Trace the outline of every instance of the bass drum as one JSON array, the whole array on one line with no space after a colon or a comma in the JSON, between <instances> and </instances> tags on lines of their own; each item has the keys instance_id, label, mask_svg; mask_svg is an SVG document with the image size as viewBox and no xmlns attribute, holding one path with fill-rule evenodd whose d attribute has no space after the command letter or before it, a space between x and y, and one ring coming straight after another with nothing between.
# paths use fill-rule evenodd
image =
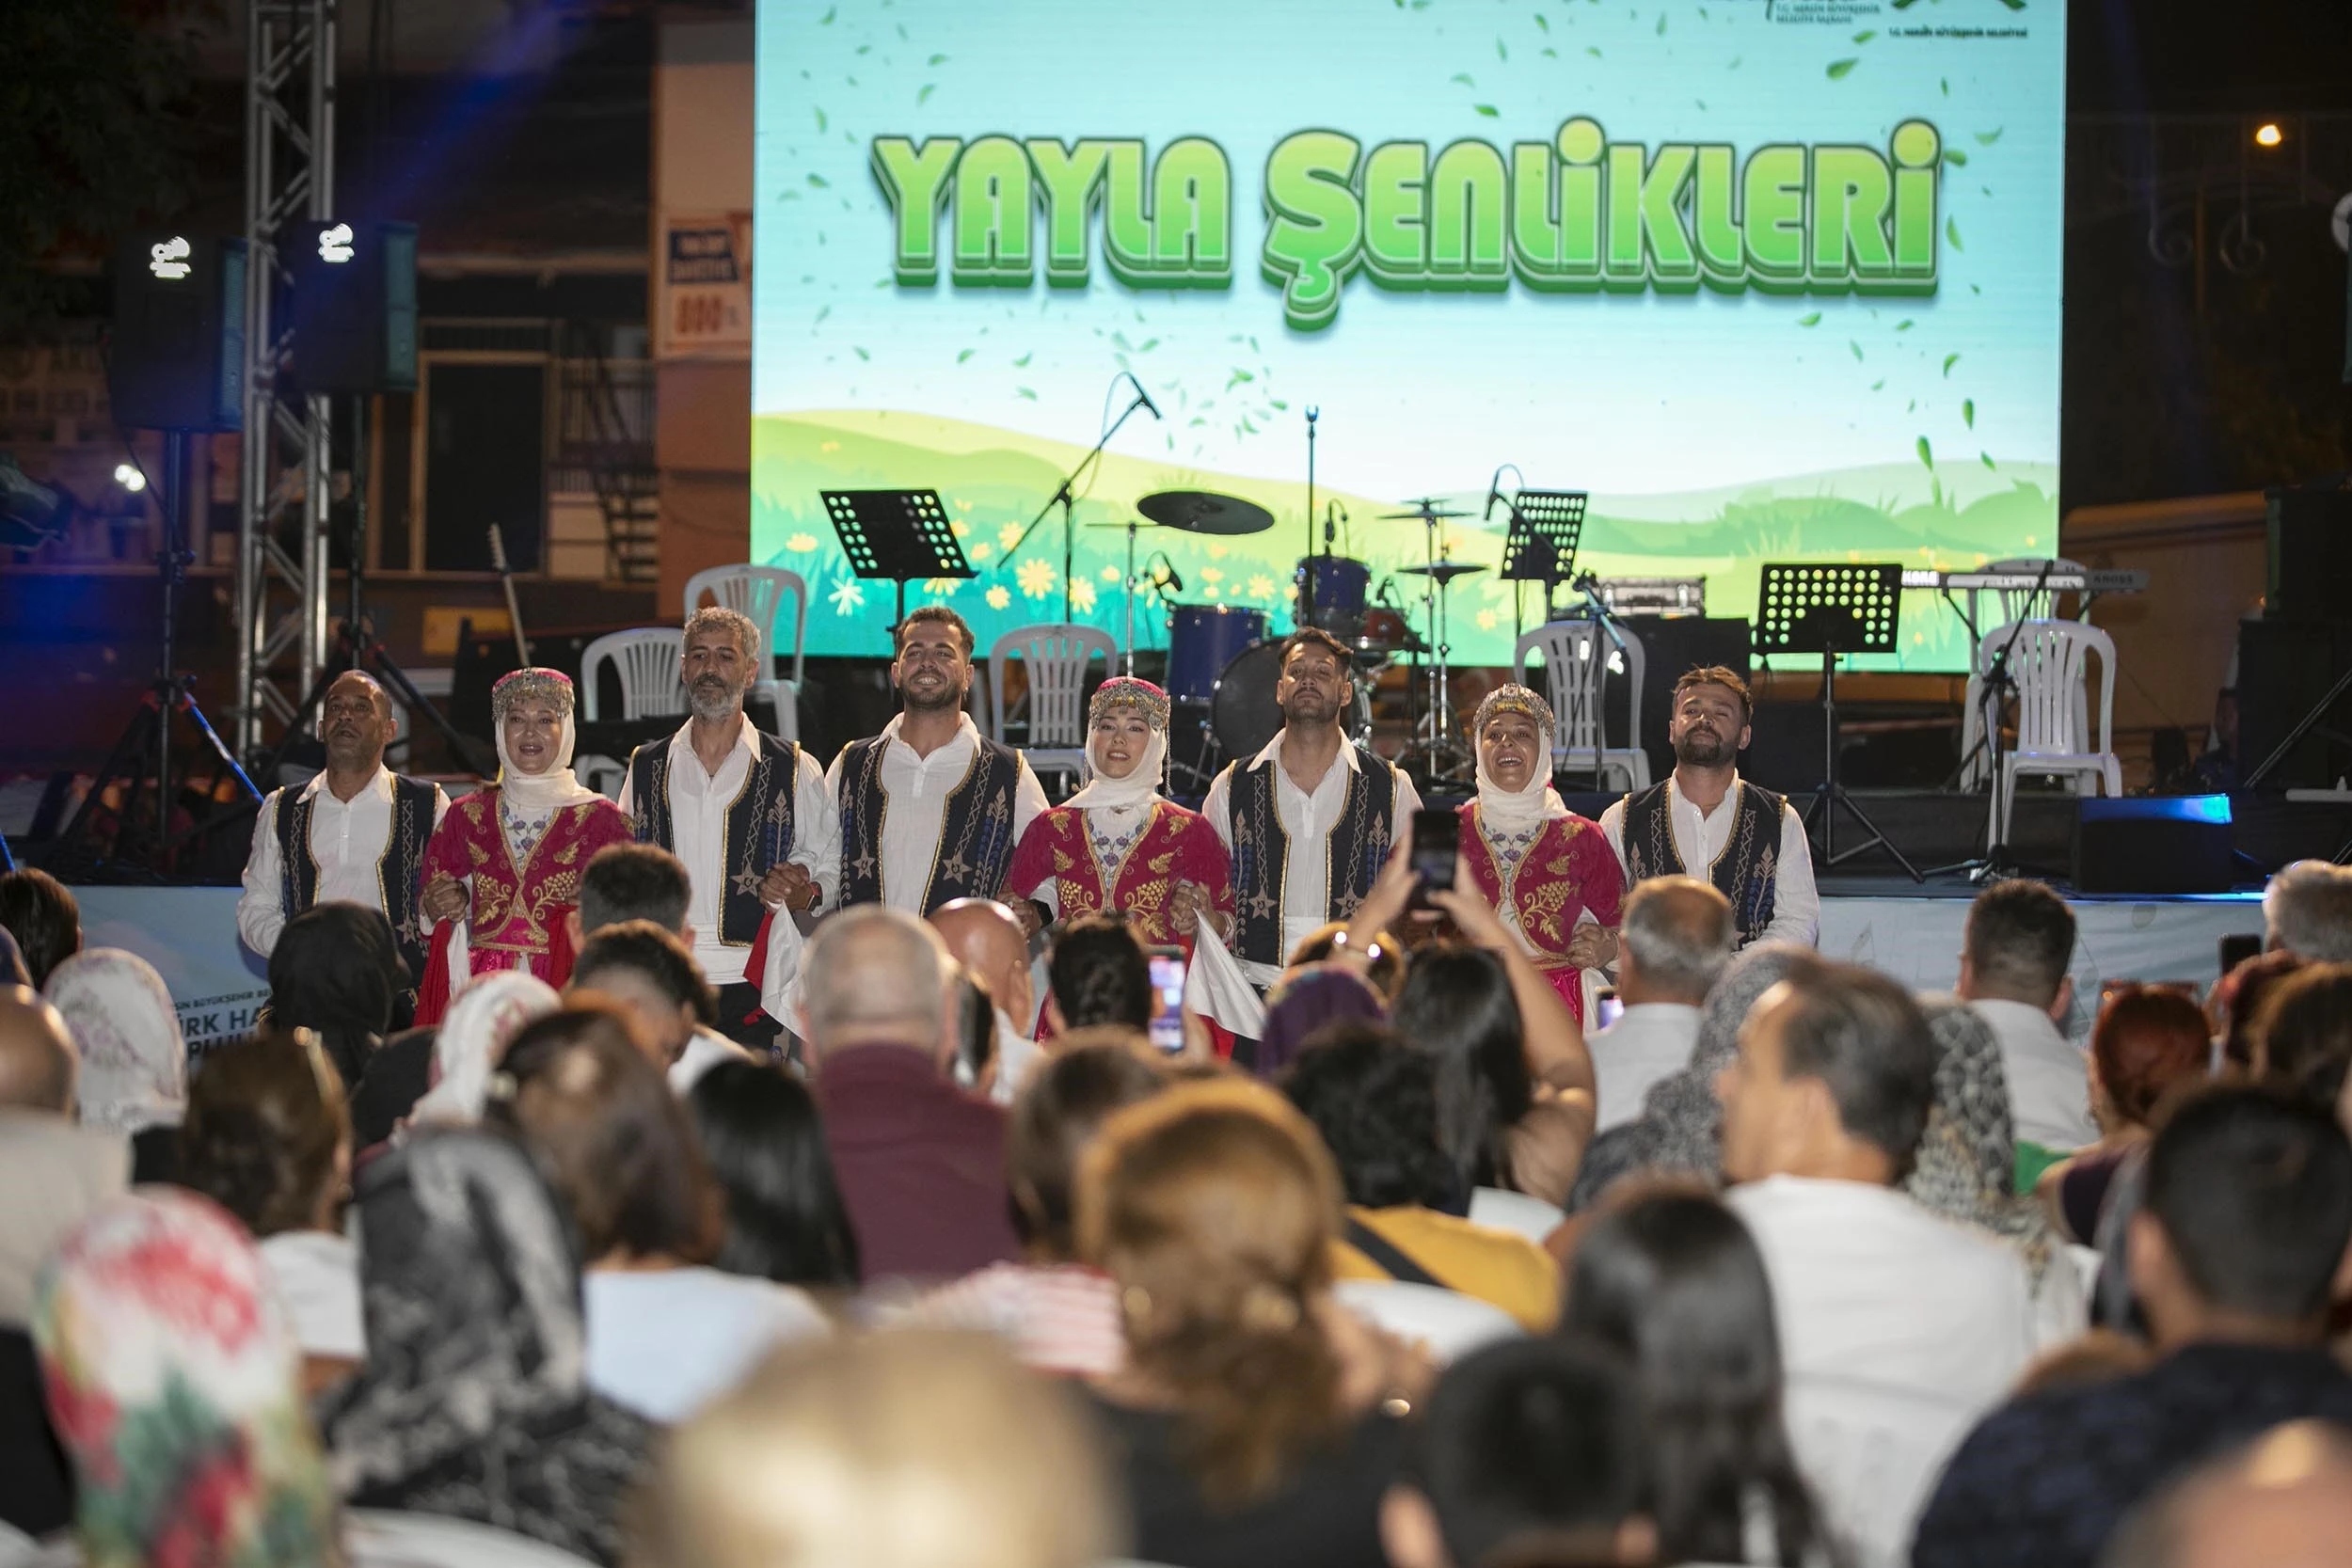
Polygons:
<instances>
[{"instance_id":1,"label":"bass drum","mask_svg":"<svg viewBox=\"0 0 2352 1568\"><path fill-rule=\"evenodd\" d=\"M1230 662L1216 682L1211 711L1212 731L1225 758L1246 762L1269 744L1283 726L1283 715L1276 701L1276 689L1280 673L1282 639L1258 641ZM1357 678L1353 701L1342 715L1342 733L1350 740L1367 740L1372 727L1369 681Z\"/></svg>"},{"instance_id":2,"label":"bass drum","mask_svg":"<svg viewBox=\"0 0 2352 1568\"><path fill-rule=\"evenodd\" d=\"M1247 648L1266 638L1266 613L1255 608L1182 603L1172 608L1169 617L1169 650L1167 687L1173 701L1202 704L1210 703L1220 672Z\"/></svg>"}]
</instances>

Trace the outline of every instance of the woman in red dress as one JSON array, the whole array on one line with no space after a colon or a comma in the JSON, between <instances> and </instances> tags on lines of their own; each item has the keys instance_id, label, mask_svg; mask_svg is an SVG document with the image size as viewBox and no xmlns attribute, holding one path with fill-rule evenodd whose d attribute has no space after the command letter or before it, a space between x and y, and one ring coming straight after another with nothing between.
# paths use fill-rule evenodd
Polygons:
<instances>
[{"instance_id":1,"label":"woman in red dress","mask_svg":"<svg viewBox=\"0 0 2352 1568\"><path fill-rule=\"evenodd\" d=\"M528 668L502 677L492 689L492 715L501 770L498 781L453 803L426 847L421 907L434 927L426 975L420 987L417 1023L434 1024L473 975L507 969L526 971L559 990L568 980L574 958L564 916L577 907L580 874L598 850L633 840L630 823L612 802L579 783L570 767L574 745L573 685L565 675L552 669Z\"/></svg>"},{"instance_id":2,"label":"woman in red dress","mask_svg":"<svg viewBox=\"0 0 2352 1568\"><path fill-rule=\"evenodd\" d=\"M1144 943L1180 945L1189 953L1200 918L1210 918L1220 931L1228 927L1233 905L1226 849L1205 819L1161 796L1170 708L1168 693L1151 682L1121 675L1104 682L1091 698L1087 750L1089 780L1070 800L1039 816L1026 830L1014 855L1006 888L1025 927L1046 918L1106 911L1125 917Z\"/></svg>"}]
</instances>

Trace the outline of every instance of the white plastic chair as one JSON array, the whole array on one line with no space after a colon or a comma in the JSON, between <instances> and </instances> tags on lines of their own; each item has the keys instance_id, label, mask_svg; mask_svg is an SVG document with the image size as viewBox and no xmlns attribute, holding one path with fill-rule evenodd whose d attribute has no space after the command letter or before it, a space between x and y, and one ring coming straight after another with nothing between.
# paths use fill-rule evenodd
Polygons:
<instances>
[{"instance_id":1,"label":"white plastic chair","mask_svg":"<svg viewBox=\"0 0 2352 1568\"><path fill-rule=\"evenodd\" d=\"M1511 1231L1540 1244L1565 1220L1564 1211L1531 1196L1499 1188L1480 1187L1474 1188L1468 1214L1470 1223Z\"/></svg>"},{"instance_id":2,"label":"white plastic chair","mask_svg":"<svg viewBox=\"0 0 2352 1568\"><path fill-rule=\"evenodd\" d=\"M1569 620L1549 623L1518 637L1514 661L1518 682L1529 685L1533 656L1541 653L1556 722L1552 745L1554 768L1573 768L1579 756L1589 756L1598 784L1612 768L1625 773L1628 789L1640 790L1651 784L1649 764L1638 736L1645 654L1638 637L1618 643L1594 620ZM1618 746L1610 746L1604 731L1604 682L1611 667L1624 670L1629 685L1628 733Z\"/></svg>"},{"instance_id":3,"label":"white plastic chair","mask_svg":"<svg viewBox=\"0 0 2352 1568\"><path fill-rule=\"evenodd\" d=\"M1800 1469L1813 1488L1833 1531L1847 1543L1855 1568L1901 1568L1908 1564L1915 1525L1947 1462L1980 1413L1960 1402L1867 1382L1807 1375L1790 1379L1786 1395L1788 1428Z\"/></svg>"},{"instance_id":4,"label":"white plastic chair","mask_svg":"<svg viewBox=\"0 0 2352 1568\"><path fill-rule=\"evenodd\" d=\"M2026 588L1996 590L2001 616L1994 626L1987 626L1980 614L1984 590L1970 590L1970 611L1979 631L1979 645L1966 684L1961 750L1964 762L1960 787L1972 790L1985 784L1990 775L1990 758L1977 750L1982 733L1983 699L1981 678L1991 660L1982 652L1982 641L1996 629L2004 633L2021 619L2054 619L2058 591ZM2039 574L2046 564L2053 575L2084 572L2081 563L2060 558L2010 558L1989 563L1980 570L1993 573ZM2090 604L2088 594L2078 600L2081 608L2076 619L2088 623Z\"/></svg>"},{"instance_id":5,"label":"white plastic chair","mask_svg":"<svg viewBox=\"0 0 2352 1568\"><path fill-rule=\"evenodd\" d=\"M1517 1320L1491 1303L1436 1286L1399 1281L1352 1280L1338 1281L1332 1289L1340 1303L1363 1319L1404 1338L1425 1345L1436 1360L1449 1362L1493 1342L1523 1337L1524 1331Z\"/></svg>"},{"instance_id":6,"label":"white plastic chair","mask_svg":"<svg viewBox=\"0 0 2352 1568\"><path fill-rule=\"evenodd\" d=\"M580 688L581 718L590 723L599 720L598 676L605 662L614 663L619 672L623 696L623 719L628 721L689 712L689 700L678 675L685 637L680 626L636 627L601 636L589 643L582 653Z\"/></svg>"},{"instance_id":7,"label":"white plastic chair","mask_svg":"<svg viewBox=\"0 0 2352 1568\"><path fill-rule=\"evenodd\" d=\"M1117 654L1109 635L1090 626L1067 623L1033 625L1015 628L997 639L990 653L990 736L1004 745L1009 720L1004 682L1010 659L1016 656L1024 661L1028 678L1026 745L1021 748L1033 771L1080 772L1084 766L1087 725L1085 703L1089 664L1098 655L1109 670Z\"/></svg>"},{"instance_id":8,"label":"white plastic chair","mask_svg":"<svg viewBox=\"0 0 2352 1568\"><path fill-rule=\"evenodd\" d=\"M797 698L803 688L807 593L805 579L799 574L784 568L740 564L706 569L689 578L684 594L684 612L691 617L707 593L718 605L744 614L760 629L763 640L763 668L771 673L753 682L753 695L771 704L776 716L777 734L788 742L799 739ZM793 627L792 655L789 678L774 678L772 672L782 652L782 638L775 630L789 599Z\"/></svg>"},{"instance_id":9,"label":"white plastic chair","mask_svg":"<svg viewBox=\"0 0 2352 1568\"><path fill-rule=\"evenodd\" d=\"M1988 634L1979 644L1979 657L1989 662L1999 645L2010 644L2010 671L2016 683L2017 741L2003 756L1993 801L1994 842L2007 842L2017 778L2025 772L2065 776L2075 794L2086 776L2111 797L2122 795L2120 760L2111 748L2116 658L2111 639L2101 629L2074 621L2031 620ZM2086 657L2098 655L2100 689L2095 748L2082 699L2087 696Z\"/></svg>"},{"instance_id":10,"label":"white plastic chair","mask_svg":"<svg viewBox=\"0 0 2352 1568\"><path fill-rule=\"evenodd\" d=\"M573 772L581 784L617 802L619 794L627 777L626 764L605 754L590 754L575 758Z\"/></svg>"}]
</instances>

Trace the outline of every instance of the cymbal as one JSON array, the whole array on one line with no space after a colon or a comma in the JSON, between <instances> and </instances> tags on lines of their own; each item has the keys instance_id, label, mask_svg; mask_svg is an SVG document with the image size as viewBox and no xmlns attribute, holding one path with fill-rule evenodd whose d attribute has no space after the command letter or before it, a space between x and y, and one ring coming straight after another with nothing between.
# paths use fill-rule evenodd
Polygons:
<instances>
[{"instance_id":1,"label":"cymbal","mask_svg":"<svg viewBox=\"0 0 2352 1568\"><path fill-rule=\"evenodd\" d=\"M1470 513L1441 508L1435 498L1421 498L1402 503L1412 510L1377 515L1382 520L1422 519L1426 520L1470 516Z\"/></svg>"},{"instance_id":2,"label":"cymbal","mask_svg":"<svg viewBox=\"0 0 2352 1568\"><path fill-rule=\"evenodd\" d=\"M1438 562L1396 567L1398 573L1434 578L1442 585L1459 578L1488 570L1485 565L1450 562Z\"/></svg>"},{"instance_id":3,"label":"cymbal","mask_svg":"<svg viewBox=\"0 0 2352 1568\"><path fill-rule=\"evenodd\" d=\"M1256 533L1272 528L1274 519L1267 510L1245 499L1210 492L1172 491L1150 494L1137 499L1136 509L1157 524L1200 534L1231 536Z\"/></svg>"}]
</instances>

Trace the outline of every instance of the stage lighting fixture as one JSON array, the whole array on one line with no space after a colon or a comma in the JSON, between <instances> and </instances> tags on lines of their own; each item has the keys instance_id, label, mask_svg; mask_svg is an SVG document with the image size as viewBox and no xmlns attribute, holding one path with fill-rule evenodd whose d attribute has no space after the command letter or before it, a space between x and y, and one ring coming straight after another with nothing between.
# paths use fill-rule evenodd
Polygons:
<instances>
[{"instance_id":1,"label":"stage lighting fixture","mask_svg":"<svg viewBox=\"0 0 2352 1568\"><path fill-rule=\"evenodd\" d=\"M2280 128L2276 122L2265 122L2257 128L2254 134L2254 140L2260 146L2265 148L2276 148L2283 141L2283 135Z\"/></svg>"},{"instance_id":2,"label":"stage lighting fixture","mask_svg":"<svg viewBox=\"0 0 2352 1568\"><path fill-rule=\"evenodd\" d=\"M127 462L118 465L112 475L117 484L126 491L135 494L144 491L147 483L144 475L138 467Z\"/></svg>"}]
</instances>

